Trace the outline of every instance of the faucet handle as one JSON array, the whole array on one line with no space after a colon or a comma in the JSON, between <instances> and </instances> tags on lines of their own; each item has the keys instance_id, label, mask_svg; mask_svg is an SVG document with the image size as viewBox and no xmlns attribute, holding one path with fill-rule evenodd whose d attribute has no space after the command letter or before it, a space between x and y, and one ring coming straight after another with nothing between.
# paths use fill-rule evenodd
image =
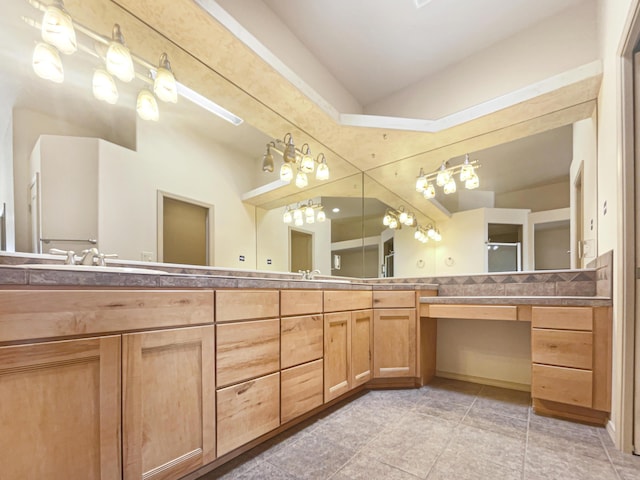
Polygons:
<instances>
[{"instance_id":1,"label":"faucet handle","mask_svg":"<svg viewBox=\"0 0 640 480\"><path fill-rule=\"evenodd\" d=\"M71 250L68 251L55 248L51 248L49 251L50 254L59 255L66 255L65 264L71 265L76 265L75 252Z\"/></svg>"},{"instance_id":2,"label":"faucet handle","mask_svg":"<svg viewBox=\"0 0 640 480\"><path fill-rule=\"evenodd\" d=\"M106 262L105 259L108 258L118 258L118 254L108 254L100 253L98 256L98 265L101 266L106 266Z\"/></svg>"}]
</instances>

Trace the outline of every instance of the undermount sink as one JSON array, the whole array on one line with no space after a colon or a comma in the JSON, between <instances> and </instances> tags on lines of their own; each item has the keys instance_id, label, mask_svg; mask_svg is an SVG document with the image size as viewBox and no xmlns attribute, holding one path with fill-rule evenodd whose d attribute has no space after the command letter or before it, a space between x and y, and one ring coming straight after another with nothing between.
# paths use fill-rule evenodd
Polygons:
<instances>
[{"instance_id":1,"label":"undermount sink","mask_svg":"<svg viewBox=\"0 0 640 480\"><path fill-rule=\"evenodd\" d=\"M313 278L315 279L305 279L305 281L309 281L327 283L339 283L348 284L352 282L348 280L336 279L317 279Z\"/></svg>"},{"instance_id":2,"label":"undermount sink","mask_svg":"<svg viewBox=\"0 0 640 480\"><path fill-rule=\"evenodd\" d=\"M23 268L45 270L56 270L79 271L101 272L116 273L152 274L161 274L168 273L163 271L145 268L130 267L108 266L78 265L60 264L23 264L18 266Z\"/></svg>"}]
</instances>

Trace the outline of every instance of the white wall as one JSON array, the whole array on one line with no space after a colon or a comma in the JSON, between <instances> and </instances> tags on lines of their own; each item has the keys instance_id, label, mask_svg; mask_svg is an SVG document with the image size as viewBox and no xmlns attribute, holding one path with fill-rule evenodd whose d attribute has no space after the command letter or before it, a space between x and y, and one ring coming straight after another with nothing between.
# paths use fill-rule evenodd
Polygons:
<instances>
[{"instance_id":1,"label":"white wall","mask_svg":"<svg viewBox=\"0 0 640 480\"><path fill-rule=\"evenodd\" d=\"M552 210L570 206L570 190L568 181L560 181L562 182L553 183L516 191L503 193L495 195L495 208L506 208L529 209L533 212Z\"/></svg>"},{"instance_id":2,"label":"white wall","mask_svg":"<svg viewBox=\"0 0 640 480\"><path fill-rule=\"evenodd\" d=\"M435 275L436 269L436 256L437 242L430 241L425 244L418 241L414 238L415 228L406 227L401 230L394 231L394 248L395 252L394 259L394 277L426 277Z\"/></svg>"},{"instance_id":3,"label":"white wall","mask_svg":"<svg viewBox=\"0 0 640 480\"><path fill-rule=\"evenodd\" d=\"M436 249L435 274L440 275L467 274L486 272L486 250L487 230L484 209L476 209L453 214L451 219L438 225L442 236L442 241L438 243Z\"/></svg>"},{"instance_id":4,"label":"white wall","mask_svg":"<svg viewBox=\"0 0 640 480\"><path fill-rule=\"evenodd\" d=\"M600 0L598 4L599 24L599 39L600 55L603 60L603 78L598 98L597 179L598 186L597 193L597 243L598 255L610 250L614 250L613 283L613 351L612 406L611 421L608 427L618 447L623 448L630 448L631 418L625 418L624 432L622 426L621 410L623 403L628 401L632 385L623 386L622 365L629 357L629 351L626 358L621 325L624 317L623 266L629 259L623 256L622 213L619 207L619 202L623 194L619 173L622 169L622 131L621 48L626 38L631 17L638 5L638 0ZM623 397L623 390L628 397Z\"/></svg>"},{"instance_id":5,"label":"white wall","mask_svg":"<svg viewBox=\"0 0 640 480\"><path fill-rule=\"evenodd\" d=\"M416 118L437 119L500 96L596 60L598 56L596 31L597 30L595 0L582 3L490 47L432 76L378 102L365 106L364 113L374 115L384 115ZM444 94L455 91L454 95Z\"/></svg>"},{"instance_id":6,"label":"white wall","mask_svg":"<svg viewBox=\"0 0 640 480\"><path fill-rule=\"evenodd\" d=\"M257 207L256 221L257 241L257 270L263 270L281 272L289 272L290 225L284 224L282 220L284 209L265 210ZM321 223L307 224L301 227L292 227L298 230L313 234L313 268L320 270L322 275L331 275L331 221L327 220ZM267 264L267 259L271 260L271 265Z\"/></svg>"},{"instance_id":7,"label":"white wall","mask_svg":"<svg viewBox=\"0 0 640 480\"><path fill-rule=\"evenodd\" d=\"M10 106L4 102L0 102L0 208L1 210L3 202L6 206L5 217L7 230L6 231L7 251L15 251L14 203L13 168L13 146L12 142L13 132L13 120Z\"/></svg>"}]
</instances>

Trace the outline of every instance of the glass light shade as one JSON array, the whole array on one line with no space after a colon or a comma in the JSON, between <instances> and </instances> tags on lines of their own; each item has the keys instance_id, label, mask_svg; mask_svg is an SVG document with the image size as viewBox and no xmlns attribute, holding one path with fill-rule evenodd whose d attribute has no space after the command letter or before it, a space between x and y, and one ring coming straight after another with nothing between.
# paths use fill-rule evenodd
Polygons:
<instances>
[{"instance_id":1,"label":"glass light shade","mask_svg":"<svg viewBox=\"0 0 640 480\"><path fill-rule=\"evenodd\" d=\"M466 180L465 184L465 188L468 189L474 189L479 187L479 178L475 172L473 172L471 176Z\"/></svg>"},{"instance_id":2,"label":"glass light shade","mask_svg":"<svg viewBox=\"0 0 640 480\"><path fill-rule=\"evenodd\" d=\"M303 226L304 222L305 221L301 218L296 218L294 222L295 226Z\"/></svg>"},{"instance_id":3,"label":"glass light shade","mask_svg":"<svg viewBox=\"0 0 640 480\"><path fill-rule=\"evenodd\" d=\"M51 45L44 43L38 43L35 48L32 60L32 65L35 72L41 78L52 81L55 83L62 83L64 79L64 72L58 51Z\"/></svg>"},{"instance_id":4,"label":"glass light shade","mask_svg":"<svg viewBox=\"0 0 640 480\"><path fill-rule=\"evenodd\" d=\"M270 151L270 148L267 148L267 151L263 157L262 168L263 172L273 172L274 170L274 161L273 156Z\"/></svg>"},{"instance_id":5,"label":"glass light shade","mask_svg":"<svg viewBox=\"0 0 640 480\"><path fill-rule=\"evenodd\" d=\"M405 224L406 224L408 218L408 214L406 211L402 210L401 212L400 210L399 218L398 218L400 223Z\"/></svg>"},{"instance_id":6,"label":"glass light shade","mask_svg":"<svg viewBox=\"0 0 640 480\"><path fill-rule=\"evenodd\" d=\"M300 171L299 170L296 176L295 183L296 187L301 188L305 188L308 184L308 178L305 172Z\"/></svg>"},{"instance_id":7,"label":"glass light shade","mask_svg":"<svg viewBox=\"0 0 640 480\"><path fill-rule=\"evenodd\" d=\"M449 170L448 171L443 163L439 170L436 177L436 184L441 187L442 187L450 180L451 176L451 174Z\"/></svg>"},{"instance_id":8,"label":"glass light shade","mask_svg":"<svg viewBox=\"0 0 640 480\"><path fill-rule=\"evenodd\" d=\"M303 213L302 209L298 208L296 208L293 212L293 219L296 220L302 220L303 218Z\"/></svg>"},{"instance_id":9,"label":"glass light shade","mask_svg":"<svg viewBox=\"0 0 640 480\"><path fill-rule=\"evenodd\" d=\"M311 224L315 223L315 216L313 215L309 216L307 216L306 215L305 220L307 224Z\"/></svg>"},{"instance_id":10,"label":"glass light shade","mask_svg":"<svg viewBox=\"0 0 640 480\"><path fill-rule=\"evenodd\" d=\"M422 237L423 234L420 229L416 229L415 234L414 232L414 237L417 241L418 240Z\"/></svg>"},{"instance_id":11,"label":"glass light shade","mask_svg":"<svg viewBox=\"0 0 640 480\"><path fill-rule=\"evenodd\" d=\"M442 237L440 233L436 231L434 235L434 240L439 242L440 241L442 240Z\"/></svg>"},{"instance_id":12,"label":"glass light shade","mask_svg":"<svg viewBox=\"0 0 640 480\"><path fill-rule=\"evenodd\" d=\"M295 147L291 138L290 141L286 146L283 153L283 158L285 162L295 163L296 159L296 154Z\"/></svg>"},{"instance_id":13,"label":"glass light shade","mask_svg":"<svg viewBox=\"0 0 640 480\"><path fill-rule=\"evenodd\" d=\"M292 167L290 163L283 163L283 164L280 169L280 179L283 181L290 182L293 178L293 171Z\"/></svg>"},{"instance_id":14,"label":"glass light shade","mask_svg":"<svg viewBox=\"0 0 640 480\"><path fill-rule=\"evenodd\" d=\"M463 182L467 180L472 176L475 174L473 166L467 163L466 163L462 165L460 173L460 181Z\"/></svg>"},{"instance_id":15,"label":"glass light shade","mask_svg":"<svg viewBox=\"0 0 640 480\"><path fill-rule=\"evenodd\" d=\"M397 229L399 225L398 222L397 218L393 217L391 217L389 224L389 228L392 229Z\"/></svg>"},{"instance_id":16,"label":"glass light shade","mask_svg":"<svg viewBox=\"0 0 640 480\"><path fill-rule=\"evenodd\" d=\"M326 219L326 215L324 211L323 210L319 210L316 217L317 222L323 223Z\"/></svg>"},{"instance_id":17,"label":"glass light shade","mask_svg":"<svg viewBox=\"0 0 640 480\"><path fill-rule=\"evenodd\" d=\"M409 212L407 215L407 220L403 223L408 226L413 226L415 222L415 216L413 213Z\"/></svg>"},{"instance_id":18,"label":"glass light shade","mask_svg":"<svg viewBox=\"0 0 640 480\"><path fill-rule=\"evenodd\" d=\"M62 54L74 54L77 50L77 44L75 31L70 15L57 5L51 5L46 8L44 13L41 30L43 40L49 44L54 45Z\"/></svg>"},{"instance_id":19,"label":"glass light shade","mask_svg":"<svg viewBox=\"0 0 640 480\"><path fill-rule=\"evenodd\" d=\"M143 88L139 93L137 98L137 102L136 109L139 116L144 120L157 121L159 120L159 110L157 102L154 95L150 90Z\"/></svg>"},{"instance_id":20,"label":"glass light shade","mask_svg":"<svg viewBox=\"0 0 640 480\"><path fill-rule=\"evenodd\" d=\"M436 193L434 185L432 183L428 183L426 187L423 192L423 195L425 199L430 199L435 198Z\"/></svg>"},{"instance_id":21,"label":"glass light shade","mask_svg":"<svg viewBox=\"0 0 640 480\"><path fill-rule=\"evenodd\" d=\"M305 173L311 173L314 171L315 167L315 162L313 158L309 155L305 154L302 158L300 166L301 171Z\"/></svg>"},{"instance_id":22,"label":"glass light shade","mask_svg":"<svg viewBox=\"0 0 640 480\"><path fill-rule=\"evenodd\" d=\"M304 213L306 217L311 217L315 216L315 212L313 207L312 206L308 206L304 208Z\"/></svg>"},{"instance_id":23,"label":"glass light shade","mask_svg":"<svg viewBox=\"0 0 640 480\"><path fill-rule=\"evenodd\" d=\"M450 177L445 185L444 184L443 190L445 194L451 194L456 192L456 183L453 177Z\"/></svg>"},{"instance_id":24,"label":"glass light shade","mask_svg":"<svg viewBox=\"0 0 640 480\"><path fill-rule=\"evenodd\" d=\"M318 165L316 172L316 179L322 181L328 180L329 178L329 168L327 164L324 161Z\"/></svg>"},{"instance_id":25,"label":"glass light shade","mask_svg":"<svg viewBox=\"0 0 640 480\"><path fill-rule=\"evenodd\" d=\"M292 223L293 219L292 211L287 208L284 213L283 216L283 222L287 224L288 224Z\"/></svg>"},{"instance_id":26,"label":"glass light shade","mask_svg":"<svg viewBox=\"0 0 640 480\"><path fill-rule=\"evenodd\" d=\"M426 177L422 175L423 176L418 176L416 182L416 191L420 193L424 192L425 189L427 185L427 181Z\"/></svg>"},{"instance_id":27,"label":"glass light shade","mask_svg":"<svg viewBox=\"0 0 640 480\"><path fill-rule=\"evenodd\" d=\"M158 67L153 87L154 92L159 99L165 102L172 103L177 103L178 96L177 91L177 84L173 73L169 70L162 67Z\"/></svg>"},{"instance_id":28,"label":"glass light shade","mask_svg":"<svg viewBox=\"0 0 640 480\"><path fill-rule=\"evenodd\" d=\"M94 71L92 86L93 94L96 99L104 101L110 104L114 104L117 102L119 95L114 79L107 71L101 68L99 68Z\"/></svg>"},{"instance_id":29,"label":"glass light shade","mask_svg":"<svg viewBox=\"0 0 640 480\"><path fill-rule=\"evenodd\" d=\"M432 239L435 238L436 232L434 228L430 226L429 225L427 232L427 236Z\"/></svg>"},{"instance_id":30,"label":"glass light shade","mask_svg":"<svg viewBox=\"0 0 640 480\"><path fill-rule=\"evenodd\" d=\"M383 218L383 225L388 226L390 225L391 221L391 217L387 212Z\"/></svg>"},{"instance_id":31,"label":"glass light shade","mask_svg":"<svg viewBox=\"0 0 640 480\"><path fill-rule=\"evenodd\" d=\"M109 44L106 55L106 65L107 71L123 82L130 82L135 77L135 72L132 58L129 49L124 45L119 26L116 24L114 28L113 36L114 38Z\"/></svg>"}]
</instances>

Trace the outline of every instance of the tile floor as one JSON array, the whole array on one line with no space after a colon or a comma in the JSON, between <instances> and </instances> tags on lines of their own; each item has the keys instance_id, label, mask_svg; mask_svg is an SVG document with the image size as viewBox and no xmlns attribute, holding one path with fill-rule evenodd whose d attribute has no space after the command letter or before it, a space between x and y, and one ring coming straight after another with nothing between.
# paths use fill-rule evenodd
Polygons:
<instances>
[{"instance_id":1,"label":"tile floor","mask_svg":"<svg viewBox=\"0 0 640 480\"><path fill-rule=\"evenodd\" d=\"M640 480L640 458L617 452L604 429L538 416L531 411L528 393L444 379L438 379L422 389L372 391L338 406L257 447L200 479L321 479L344 480L348 479L385 480L445 479L520 480Z\"/></svg>"}]
</instances>

